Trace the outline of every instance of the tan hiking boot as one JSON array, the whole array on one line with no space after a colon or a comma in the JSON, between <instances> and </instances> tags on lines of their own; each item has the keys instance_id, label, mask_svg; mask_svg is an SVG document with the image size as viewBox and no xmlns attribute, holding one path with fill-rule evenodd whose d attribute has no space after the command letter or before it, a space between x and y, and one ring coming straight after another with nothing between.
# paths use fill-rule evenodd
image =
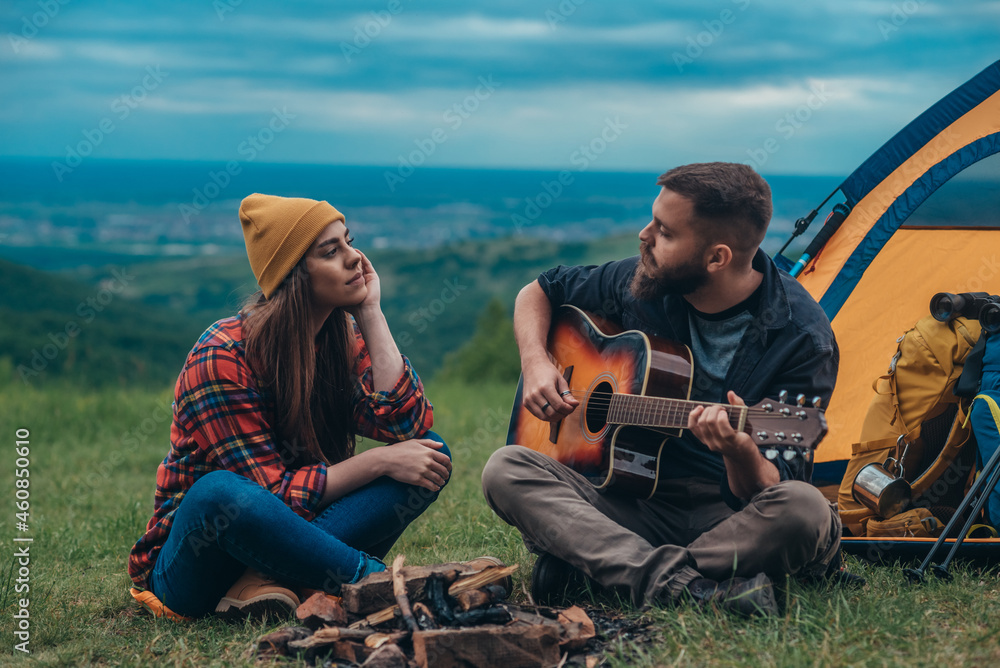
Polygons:
<instances>
[{"instance_id":1,"label":"tan hiking boot","mask_svg":"<svg viewBox=\"0 0 1000 668\"><path fill-rule=\"evenodd\" d=\"M300 603L298 596L290 589L257 571L248 568L244 574L235 582L217 606L215 613L227 619L243 619L247 617L262 618L270 616L280 618L287 617L294 612Z\"/></svg>"}]
</instances>

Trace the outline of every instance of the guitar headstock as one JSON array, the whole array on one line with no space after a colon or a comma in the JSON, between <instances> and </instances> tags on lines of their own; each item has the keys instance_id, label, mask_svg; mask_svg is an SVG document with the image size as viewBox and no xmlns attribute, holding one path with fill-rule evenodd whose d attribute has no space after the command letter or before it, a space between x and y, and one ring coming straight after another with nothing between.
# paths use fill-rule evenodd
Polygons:
<instances>
[{"instance_id":1,"label":"guitar headstock","mask_svg":"<svg viewBox=\"0 0 1000 668\"><path fill-rule=\"evenodd\" d=\"M815 449L827 433L828 429L823 411L820 407L821 399L815 396L807 407L805 395L798 395L794 404L787 403L788 394L783 390L779 395L779 400L766 399L748 408L744 429L769 459L775 459L780 456L789 460L805 452L810 452Z\"/></svg>"}]
</instances>

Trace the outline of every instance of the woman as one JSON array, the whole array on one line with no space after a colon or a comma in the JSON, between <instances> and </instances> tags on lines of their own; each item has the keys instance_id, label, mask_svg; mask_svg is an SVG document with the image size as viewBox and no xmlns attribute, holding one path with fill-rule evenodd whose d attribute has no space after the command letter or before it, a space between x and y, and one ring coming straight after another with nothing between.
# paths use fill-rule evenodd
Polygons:
<instances>
[{"instance_id":1,"label":"woman","mask_svg":"<svg viewBox=\"0 0 1000 668\"><path fill-rule=\"evenodd\" d=\"M134 583L133 595L160 615L196 617L212 612L240 615L295 609L300 598L290 587L331 590L386 568L381 561L408 524L430 505L451 474L450 454L438 435L428 431L434 418L419 378L397 348L380 308L380 280L365 255L352 246L344 216L327 202L254 194L243 200L239 212L251 266L261 290L237 316L218 321L203 334L189 354L176 384L170 452L158 468L153 517L131 553L128 569ZM354 454L354 433L393 444Z\"/></svg>"}]
</instances>

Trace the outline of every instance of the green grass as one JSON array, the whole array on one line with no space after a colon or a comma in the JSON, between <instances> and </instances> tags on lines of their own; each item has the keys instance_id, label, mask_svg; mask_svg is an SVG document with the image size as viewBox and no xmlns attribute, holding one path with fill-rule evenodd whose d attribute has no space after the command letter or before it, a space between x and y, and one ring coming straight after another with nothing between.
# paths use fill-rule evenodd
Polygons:
<instances>
[{"instance_id":1,"label":"green grass","mask_svg":"<svg viewBox=\"0 0 1000 668\"><path fill-rule=\"evenodd\" d=\"M150 515L155 468L166 452L169 424L164 418L171 399L170 391L124 390L79 391L69 385L41 390L8 386L0 392L7 442L5 461L13 463L14 430L23 426L31 430L31 591L15 595L11 576L14 527L12 500L0 516L0 539L4 555L0 571L0 665L124 665L161 666L256 665L245 654L255 638L281 624L247 623L236 627L210 618L182 625L141 614L127 593L126 557ZM644 613L626 607L610 607L604 612L650 622L651 643L636 646L627 641L608 647L608 666L720 665L725 666L877 666L1000 665L1000 587L995 570L982 572L959 564L952 584L931 581L921 587L905 587L898 567L872 567L852 561L851 568L869 579L869 585L858 592L790 583L788 612L776 619L746 621L710 611L682 608ZM504 439L512 391L502 385L438 385L427 388L436 406L436 429L446 437L455 457L453 479L437 503L409 529L392 553L405 553L410 564L425 564L491 554L522 566L515 578L515 596L521 599L532 561L515 531L494 517L482 498L478 476L488 456ZM30 598L32 656L29 661L13 650L15 598ZM13 467L3 464L3 490L13 490Z\"/></svg>"}]
</instances>

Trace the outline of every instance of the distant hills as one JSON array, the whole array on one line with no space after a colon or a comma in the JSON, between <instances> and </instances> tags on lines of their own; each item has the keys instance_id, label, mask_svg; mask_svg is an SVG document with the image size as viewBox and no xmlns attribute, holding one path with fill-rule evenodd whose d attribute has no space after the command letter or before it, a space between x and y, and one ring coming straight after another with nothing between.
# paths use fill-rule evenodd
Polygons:
<instances>
[{"instance_id":1,"label":"distant hills","mask_svg":"<svg viewBox=\"0 0 1000 668\"><path fill-rule=\"evenodd\" d=\"M0 372L14 383L25 382L34 385L61 378L87 386L138 383L163 383L176 376L187 352L202 329L197 322L180 311L160 309L129 298L132 275L127 268L108 269L96 283L88 285L0 259L0 333Z\"/></svg>"},{"instance_id":2,"label":"distant hills","mask_svg":"<svg viewBox=\"0 0 1000 668\"><path fill-rule=\"evenodd\" d=\"M144 260L131 264L98 266L82 256L80 268L52 274L0 259L0 317L5 324L0 330L0 377L9 376L12 382L44 383L60 379L87 386L173 383L186 355L202 331L215 320L235 313L243 299L257 288L245 256L204 256L195 258ZM635 235L584 243L560 243L519 237L486 241L467 241L447 246L414 250L372 250L369 254L383 283L383 308L399 344L424 378L434 375L447 353L456 351L473 336L477 321L492 298L499 298L509 314L517 291L544 269L557 265L598 263L637 252Z\"/></svg>"}]
</instances>

